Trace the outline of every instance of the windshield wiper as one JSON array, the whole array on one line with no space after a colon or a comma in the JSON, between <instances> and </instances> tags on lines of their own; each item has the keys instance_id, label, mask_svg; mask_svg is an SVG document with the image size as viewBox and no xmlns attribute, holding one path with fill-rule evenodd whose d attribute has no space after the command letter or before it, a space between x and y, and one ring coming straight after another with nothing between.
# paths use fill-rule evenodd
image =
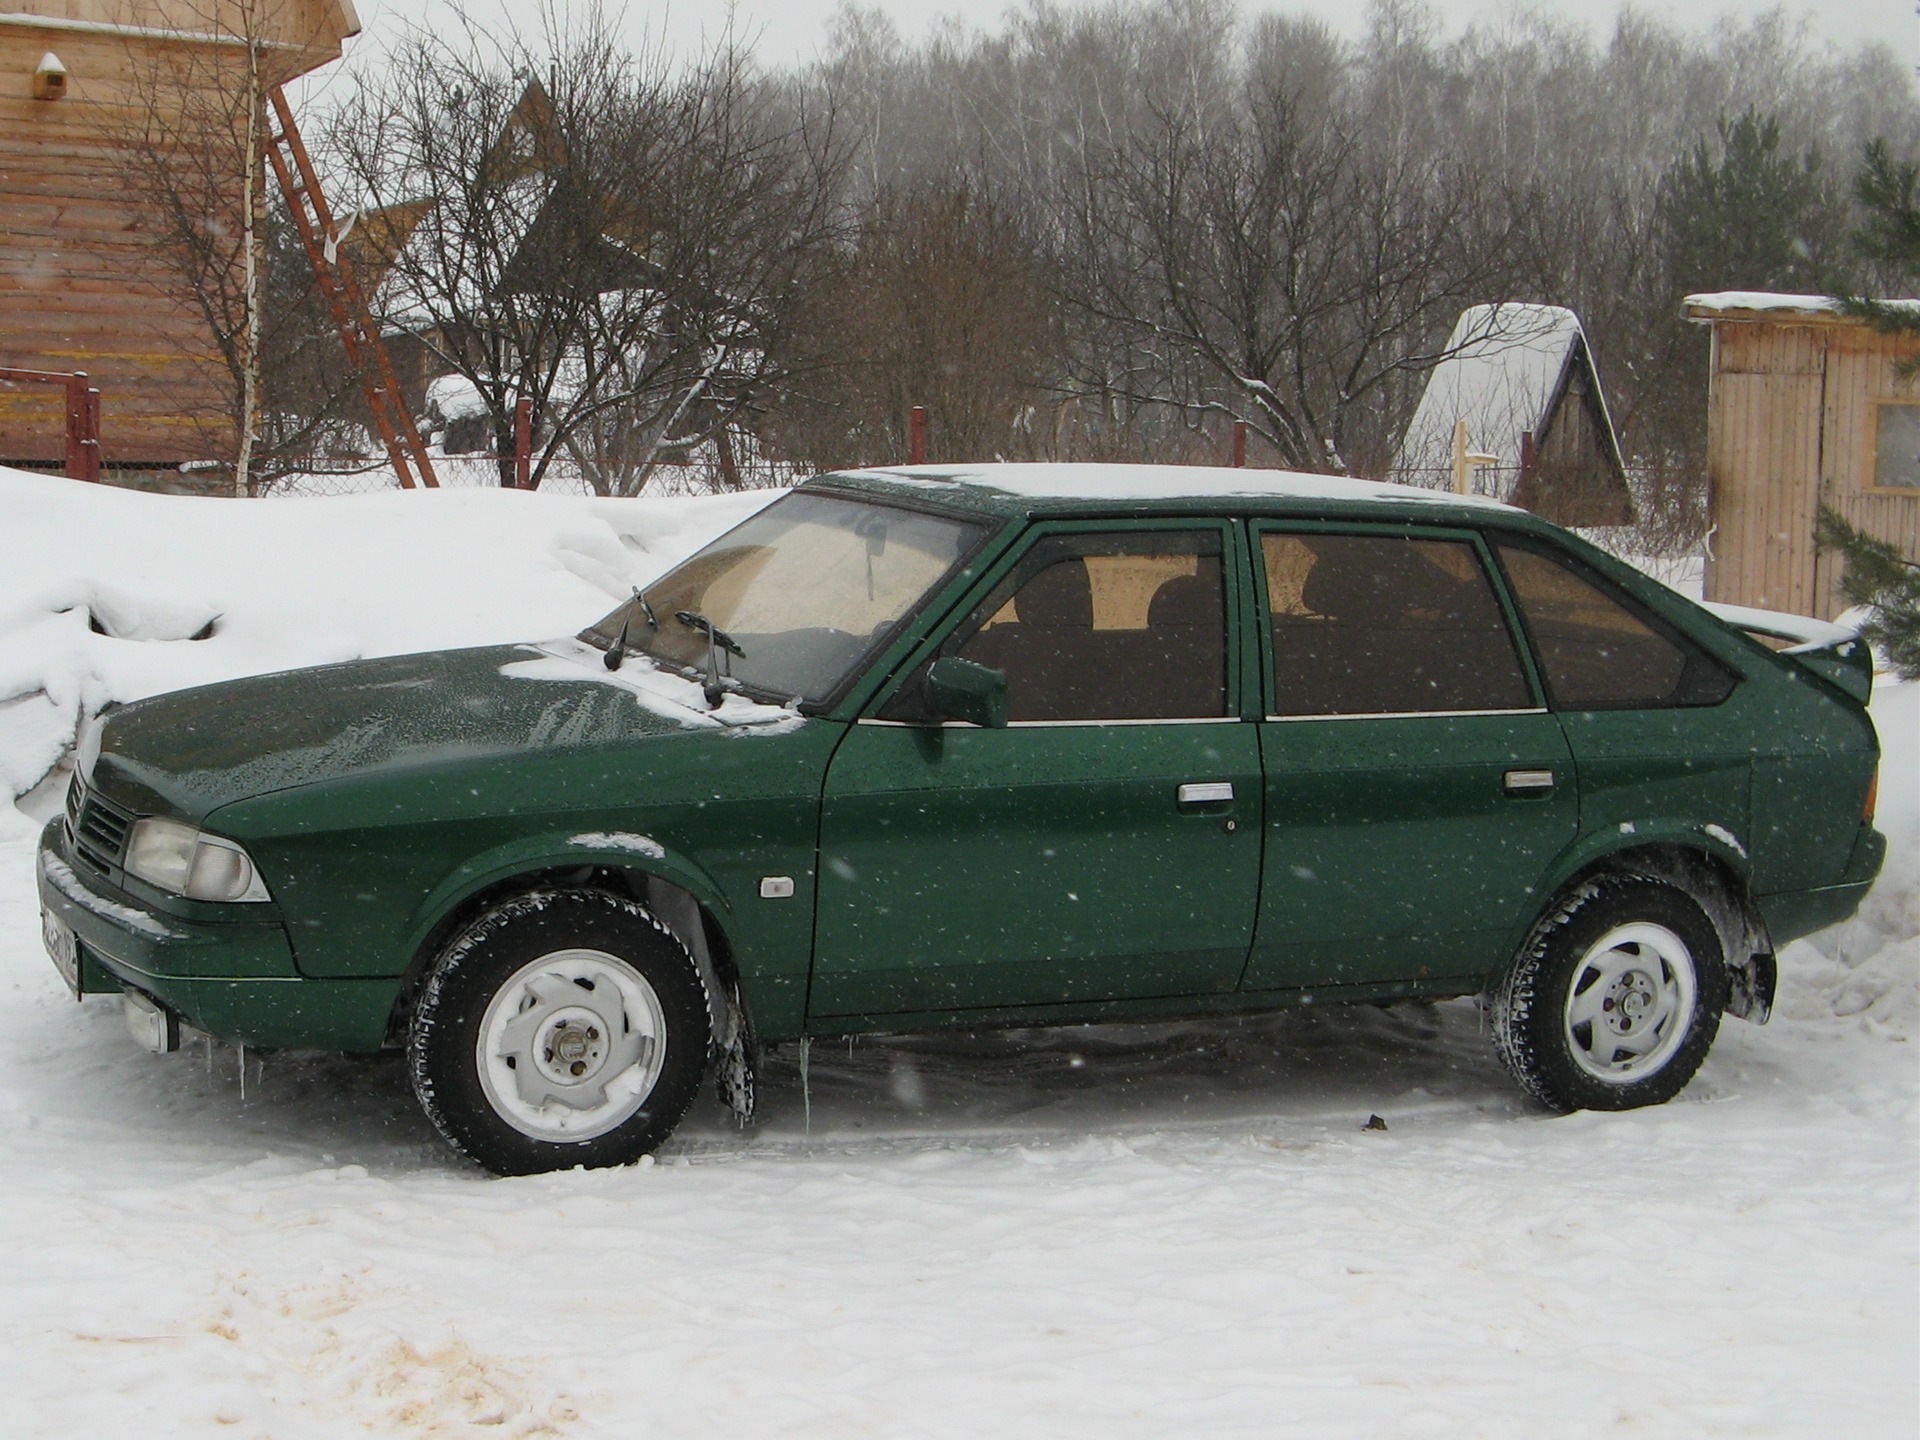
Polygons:
<instances>
[{"instance_id":1,"label":"windshield wiper","mask_svg":"<svg viewBox=\"0 0 1920 1440\"><path fill-rule=\"evenodd\" d=\"M605 666L610 670L618 670L624 661L628 642L628 632L634 609L630 606L615 641L608 649L604 659ZM641 590L637 586L633 588L633 602L643 614L649 625L655 630L659 630L659 623Z\"/></svg>"},{"instance_id":2,"label":"windshield wiper","mask_svg":"<svg viewBox=\"0 0 1920 1440\"><path fill-rule=\"evenodd\" d=\"M697 632L704 632L707 638L706 679L701 689L710 709L717 709L725 692L735 687L730 674L722 675L719 666L719 652L723 651L744 660L746 652L732 637L718 627L707 617L694 610L674 611L674 619Z\"/></svg>"}]
</instances>

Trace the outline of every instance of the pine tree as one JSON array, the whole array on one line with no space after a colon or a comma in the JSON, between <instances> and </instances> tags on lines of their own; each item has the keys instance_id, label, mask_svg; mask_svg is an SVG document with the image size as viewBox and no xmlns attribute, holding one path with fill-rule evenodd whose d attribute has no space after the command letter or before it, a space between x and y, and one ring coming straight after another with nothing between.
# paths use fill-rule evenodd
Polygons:
<instances>
[{"instance_id":1,"label":"pine tree","mask_svg":"<svg viewBox=\"0 0 1920 1440\"><path fill-rule=\"evenodd\" d=\"M1896 673L1907 680L1920 679L1920 565L1904 559L1897 547L1859 531L1835 511L1821 507L1816 534L1820 548L1838 551L1846 562L1840 590L1852 604L1871 608L1873 615L1860 633L1884 653Z\"/></svg>"},{"instance_id":2,"label":"pine tree","mask_svg":"<svg viewBox=\"0 0 1920 1440\"><path fill-rule=\"evenodd\" d=\"M1920 567L1905 559L1895 546L1863 534L1832 510L1822 506L1816 534L1820 547L1840 552L1846 562L1841 592L1854 604L1872 608L1874 616L1862 633L1883 651L1896 672L1906 679L1920 679ZM1855 185L1855 197L1867 217L1854 238L1857 252L1898 286L1920 283L1920 164L1897 160L1884 138L1866 145L1863 166ZM1884 333L1920 333L1920 305L1842 293L1838 298L1845 312L1866 318ZM1908 360L1896 368L1911 377L1920 366Z\"/></svg>"},{"instance_id":3,"label":"pine tree","mask_svg":"<svg viewBox=\"0 0 1920 1440\"><path fill-rule=\"evenodd\" d=\"M1805 291L1824 288L1846 241L1837 191L1814 149L1799 155L1781 152L1781 127L1774 117L1750 108L1733 120L1723 117L1718 125L1718 151L1704 138L1670 168L1661 180L1655 216L1671 281L1679 291L1735 289Z\"/></svg>"},{"instance_id":4,"label":"pine tree","mask_svg":"<svg viewBox=\"0 0 1920 1440\"><path fill-rule=\"evenodd\" d=\"M1895 285L1910 285L1920 281L1920 164L1895 159L1885 139L1877 139L1866 145L1863 167L1855 182L1855 197L1865 213L1866 222L1855 234L1855 247L1864 259L1881 267ZM1920 333L1920 308L1911 303L1895 303L1844 293L1839 298L1845 311L1869 319L1880 331L1891 333Z\"/></svg>"}]
</instances>

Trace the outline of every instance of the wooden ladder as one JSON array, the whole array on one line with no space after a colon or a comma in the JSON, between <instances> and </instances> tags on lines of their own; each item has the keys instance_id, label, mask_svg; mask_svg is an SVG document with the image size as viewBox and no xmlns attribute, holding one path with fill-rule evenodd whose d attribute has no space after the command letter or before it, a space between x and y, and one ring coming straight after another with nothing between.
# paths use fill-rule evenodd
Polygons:
<instances>
[{"instance_id":1,"label":"wooden ladder","mask_svg":"<svg viewBox=\"0 0 1920 1440\"><path fill-rule=\"evenodd\" d=\"M362 377L368 406L394 469L403 487L437 486L437 476L394 373L391 360L345 251L338 245L333 220L283 90L276 85L267 92L278 126L269 128L268 154L318 282L343 341L349 362Z\"/></svg>"}]
</instances>

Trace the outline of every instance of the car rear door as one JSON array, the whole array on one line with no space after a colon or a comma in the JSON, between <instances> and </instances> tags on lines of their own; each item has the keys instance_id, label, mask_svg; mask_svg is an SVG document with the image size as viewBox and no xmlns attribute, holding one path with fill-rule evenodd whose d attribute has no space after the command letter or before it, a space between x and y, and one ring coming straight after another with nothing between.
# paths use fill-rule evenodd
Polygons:
<instances>
[{"instance_id":1,"label":"car rear door","mask_svg":"<svg viewBox=\"0 0 1920 1440\"><path fill-rule=\"evenodd\" d=\"M932 644L894 696L856 724L836 753L824 787L818 920L809 1010L815 1016L874 1015L1072 1004L1231 991L1245 967L1259 887L1261 773L1256 725L1240 717L1243 678L1237 619L1245 604L1245 561L1230 523L1183 521L1049 525L1000 565L942 643ZM1004 728L978 728L915 713L919 672L943 652L1006 672L1011 722Z\"/></svg>"},{"instance_id":2,"label":"car rear door","mask_svg":"<svg viewBox=\"0 0 1920 1440\"><path fill-rule=\"evenodd\" d=\"M1266 639L1265 716L1259 727L1265 782L1265 861L1256 940L1242 988L1255 990L1444 981L1486 973L1512 931L1540 902L1538 884L1577 829L1576 782L1566 739L1546 707L1479 538L1470 531L1395 527L1274 525L1255 526L1256 593Z\"/></svg>"}]
</instances>

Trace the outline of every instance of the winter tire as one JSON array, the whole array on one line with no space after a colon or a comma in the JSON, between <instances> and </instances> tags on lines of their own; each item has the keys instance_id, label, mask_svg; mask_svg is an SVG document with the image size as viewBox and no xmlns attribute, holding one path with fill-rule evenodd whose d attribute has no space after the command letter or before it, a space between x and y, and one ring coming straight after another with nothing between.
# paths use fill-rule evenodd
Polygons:
<instances>
[{"instance_id":1,"label":"winter tire","mask_svg":"<svg viewBox=\"0 0 1920 1440\"><path fill-rule=\"evenodd\" d=\"M657 1147L680 1121L698 1089L708 1058L710 1031L708 1001L697 967L682 944L641 904L607 892L561 889L518 896L481 916L450 945L431 973L411 1020L409 1059L414 1090L428 1117L455 1148L498 1175L630 1164Z\"/></svg>"},{"instance_id":2,"label":"winter tire","mask_svg":"<svg viewBox=\"0 0 1920 1440\"><path fill-rule=\"evenodd\" d=\"M1554 1110L1620 1110L1665 1103L1691 1081L1715 1038L1727 995L1727 971L1716 929L1694 898L1667 883L1623 874L1583 882L1537 924L1493 997L1495 1043L1501 1059L1524 1088Z\"/></svg>"}]
</instances>

